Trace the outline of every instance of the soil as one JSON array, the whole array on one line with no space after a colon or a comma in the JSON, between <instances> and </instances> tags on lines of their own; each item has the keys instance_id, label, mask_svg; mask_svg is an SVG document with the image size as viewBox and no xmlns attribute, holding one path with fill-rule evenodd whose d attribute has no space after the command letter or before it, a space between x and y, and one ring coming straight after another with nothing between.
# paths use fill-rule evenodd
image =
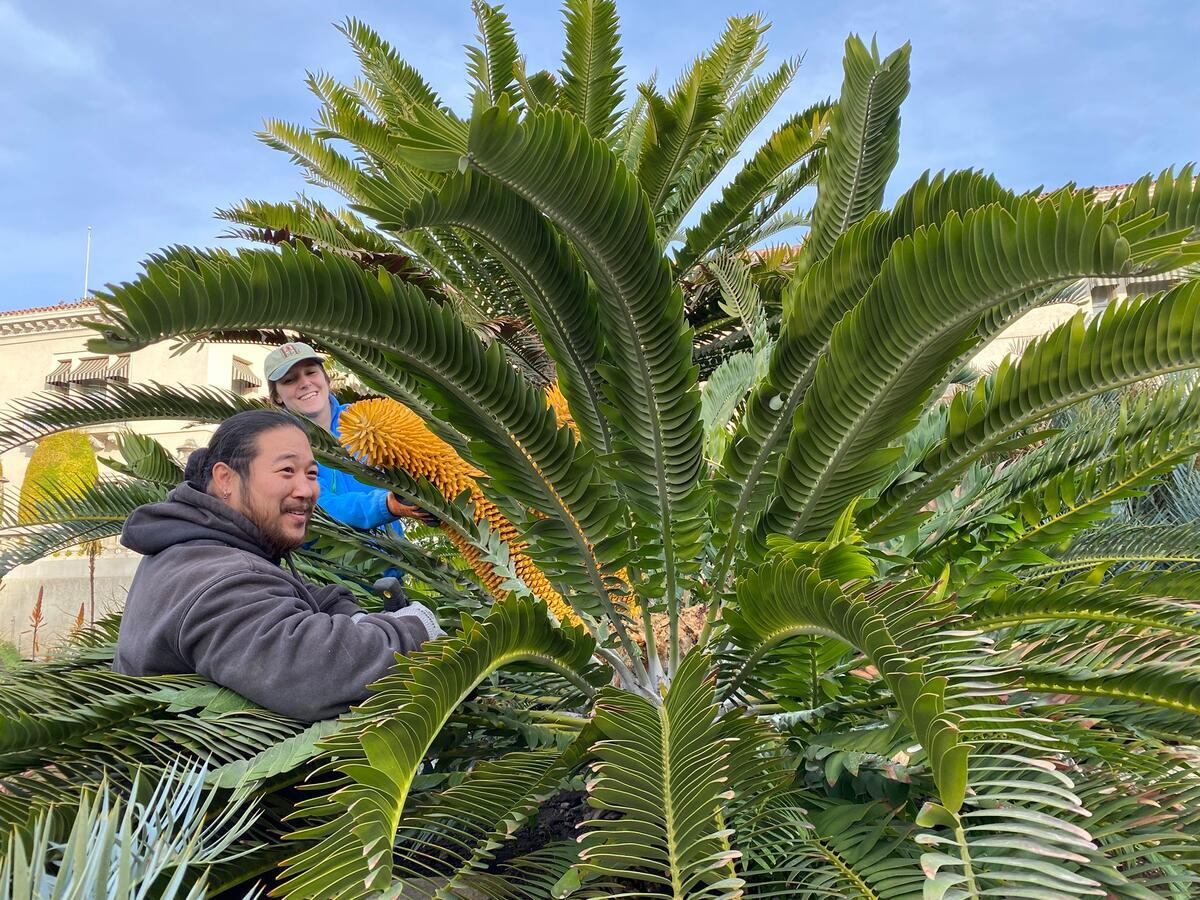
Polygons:
<instances>
[{"instance_id":1,"label":"soil","mask_svg":"<svg viewBox=\"0 0 1200 900\"><path fill-rule=\"evenodd\" d=\"M563 791L549 798L541 804L534 820L517 831L495 854L495 862L500 863L539 849L551 843L567 840L574 840L579 836L578 824L594 818L618 818L619 814L596 809L587 805L587 794L583 791Z\"/></svg>"}]
</instances>

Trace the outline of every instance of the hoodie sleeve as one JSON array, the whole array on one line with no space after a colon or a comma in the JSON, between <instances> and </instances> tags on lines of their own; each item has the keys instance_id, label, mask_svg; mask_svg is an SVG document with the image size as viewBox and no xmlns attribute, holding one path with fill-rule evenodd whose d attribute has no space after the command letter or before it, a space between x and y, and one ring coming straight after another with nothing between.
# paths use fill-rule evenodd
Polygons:
<instances>
[{"instance_id":1,"label":"hoodie sleeve","mask_svg":"<svg viewBox=\"0 0 1200 900\"><path fill-rule=\"evenodd\" d=\"M318 504L330 517L344 524L366 530L372 529L396 522L397 518L390 513L387 506L388 491L360 485L361 490L335 491L335 470L325 466L318 466L318 479L321 489Z\"/></svg>"},{"instance_id":2,"label":"hoodie sleeve","mask_svg":"<svg viewBox=\"0 0 1200 900\"><path fill-rule=\"evenodd\" d=\"M293 592L287 581L252 569L230 575L203 589L182 617L178 637L178 653L199 674L277 712L309 722L336 716L367 697L367 685L381 677L394 664L394 654L415 651L427 637L423 625L415 619L409 621L372 613L355 622L347 615L316 612Z\"/></svg>"},{"instance_id":3,"label":"hoodie sleeve","mask_svg":"<svg viewBox=\"0 0 1200 900\"><path fill-rule=\"evenodd\" d=\"M305 582L319 611L332 615L353 615L363 611L350 590L342 585L327 585L321 586Z\"/></svg>"}]
</instances>

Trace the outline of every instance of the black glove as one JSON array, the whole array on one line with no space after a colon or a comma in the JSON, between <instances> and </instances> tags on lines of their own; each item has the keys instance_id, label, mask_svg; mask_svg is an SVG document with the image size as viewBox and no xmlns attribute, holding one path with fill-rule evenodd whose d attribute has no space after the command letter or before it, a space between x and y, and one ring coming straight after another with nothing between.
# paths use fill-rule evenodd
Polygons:
<instances>
[{"instance_id":1,"label":"black glove","mask_svg":"<svg viewBox=\"0 0 1200 900\"><path fill-rule=\"evenodd\" d=\"M392 575L375 580L372 591L383 598L384 611L393 612L407 607L411 602L399 578Z\"/></svg>"}]
</instances>

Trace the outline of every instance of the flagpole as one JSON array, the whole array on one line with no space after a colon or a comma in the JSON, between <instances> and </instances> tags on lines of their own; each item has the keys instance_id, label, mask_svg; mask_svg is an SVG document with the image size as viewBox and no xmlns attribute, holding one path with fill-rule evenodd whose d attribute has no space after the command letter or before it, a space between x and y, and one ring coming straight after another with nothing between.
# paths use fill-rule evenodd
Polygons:
<instances>
[{"instance_id":1,"label":"flagpole","mask_svg":"<svg viewBox=\"0 0 1200 900\"><path fill-rule=\"evenodd\" d=\"M90 224L87 228L87 236L85 254L85 269L84 276L83 299L89 298L89 280L90 258L90 250L92 231L92 227Z\"/></svg>"}]
</instances>

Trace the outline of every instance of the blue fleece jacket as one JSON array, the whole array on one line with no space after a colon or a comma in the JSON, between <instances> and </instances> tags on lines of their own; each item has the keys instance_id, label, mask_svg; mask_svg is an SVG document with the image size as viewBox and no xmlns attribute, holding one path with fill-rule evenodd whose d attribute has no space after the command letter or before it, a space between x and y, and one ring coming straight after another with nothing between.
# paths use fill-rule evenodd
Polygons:
<instances>
[{"instance_id":1,"label":"blue fleece jacket","mask_svg":"<svg viewBox=\"0 0 1200 900\"><path fill-rule=\"evenodd\" d=\"M390 513L387 507L388 490L366 485L348 474L323 465L318 465L318 480L321 490L318 504L329 516L342 523L362 529L372 529L389 525L396 534L401 535L405 532L398 519ZM340 437L340 415L345 407L330 393L331 417L330 430L335 437Z\"/></svg>"}]
</instances>

